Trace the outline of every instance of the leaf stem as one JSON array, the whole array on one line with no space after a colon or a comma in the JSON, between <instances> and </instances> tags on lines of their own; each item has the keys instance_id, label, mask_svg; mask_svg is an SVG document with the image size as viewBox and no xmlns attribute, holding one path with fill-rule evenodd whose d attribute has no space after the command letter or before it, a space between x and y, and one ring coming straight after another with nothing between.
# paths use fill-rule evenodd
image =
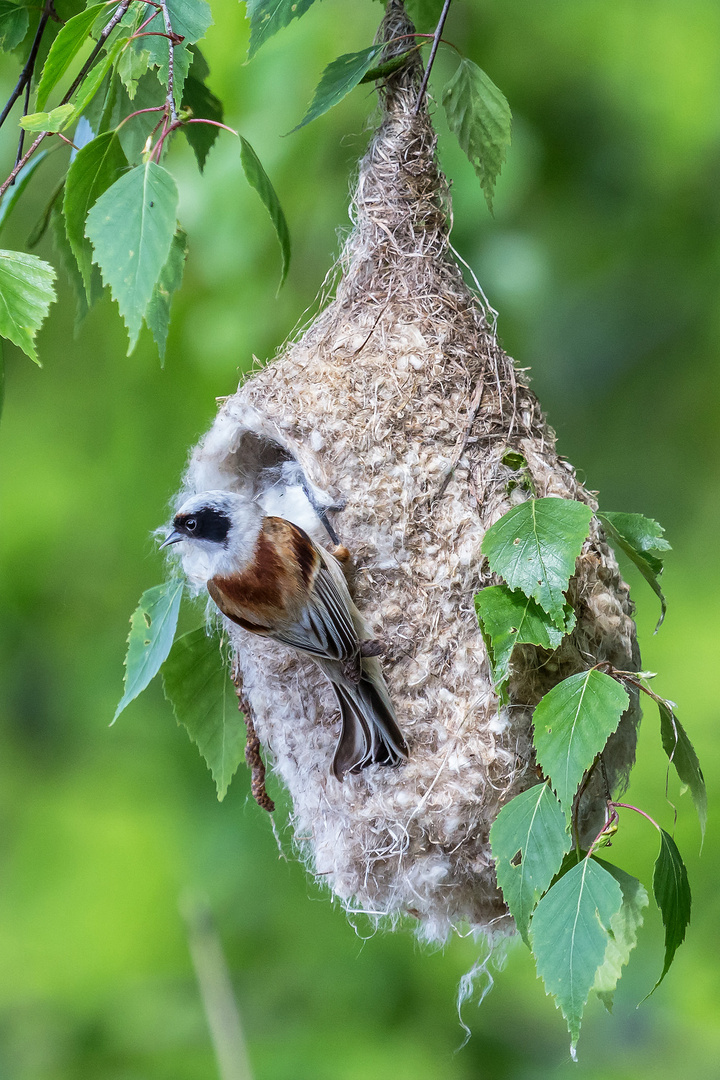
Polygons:
<instances>
[{"instance_id":1,"label":"leaf stem","mask_svg":"<svg viewBox=\"0 0 720 1080\"><path fill-rule=\"evenodd\" d=\"M449 10L451 0L445 0L434 35L430 54L426 68L415 105L415 114L418 114L422 106L430 76L440 42L444 26Z\"/></svg>"},{"instance_id":2,"label":"leaf stem","mask_svg":"<svg viewBox=\"0 0 720 1080\"><path fill-rule=\"evenodd\" d=\"M614 802L609 805L614 808L622 808L632 810L644 817L660 832L662 831L660 826L656 823L652 817L644 811L630 804L626 804L618 802Z\"/></svg>"}]
</instances>

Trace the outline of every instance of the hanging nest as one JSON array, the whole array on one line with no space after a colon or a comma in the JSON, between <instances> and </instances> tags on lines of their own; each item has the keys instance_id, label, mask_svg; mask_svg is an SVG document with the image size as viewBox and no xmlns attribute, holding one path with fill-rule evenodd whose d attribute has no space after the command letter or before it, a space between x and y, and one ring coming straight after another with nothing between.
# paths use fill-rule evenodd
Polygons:
<instances>
[{"instance_id":1,"label":"hanging nest","mask_svg":"<svg viewBox=\"0 0 720 1080\"><path fill-rule=\"evenodd\" d=\"M559 681L602 660L626 671L639 669L632 602L599 526L594 522L568 590L578 623L556 654L526 645L514 651L508 704L500 708L474 609L474 594L495 581L480 550L485 532L500 516L532 493L597 504L555 449L555 437L538 404L499 345L487 306L465 283L449 246L450 204L447 182L436 164L434 132L426 109L414 114L421 69L414 59L383 85L383 118L360 165L351 211L354 227L341 255L337 294L306 332L223 403L215 422L193 453L181 496L221 487L255 495L287 466L320 509L313 539L332 549L334 532L353 555L355 601L384 650L382 665L401 729L410 747L409 761L398 769L374 765L338 781L329 772L340 722L331 686L313 662L293 650L226 622L245 701L275 773L291 794L295 842L306 864L348 909L376 916L415 916L422 937L442 941L459 923L483 930L513 928L496 881L487 834L506 801L539 780L531 739L532 710L542 696ZM581 836L594 836L602 820L607 789L621 785L633 763L639 710L635 697L604 752L604 777L595 769L577 807ZM381 41L412 32L401 3L391 0ZM531 484L517 484L518 473L506 464L510 451L523 456Z\"/></svg>"}]
</instances>

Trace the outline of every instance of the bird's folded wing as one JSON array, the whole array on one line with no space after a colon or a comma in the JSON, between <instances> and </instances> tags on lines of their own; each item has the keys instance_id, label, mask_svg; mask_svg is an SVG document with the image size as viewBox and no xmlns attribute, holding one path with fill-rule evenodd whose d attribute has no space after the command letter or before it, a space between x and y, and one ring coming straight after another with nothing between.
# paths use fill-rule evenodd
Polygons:
<instances>
[{"instance_id":1,"label":"bird's folded wing","mask_svg":"<svg viewBox=\"0 0 720 1080\"><path fill-rule=\"evenodd\" d=\"M306 604L298 620L272 635L278 640L319 657L333 660L357 662L359 674L360 658L360 642L347 604L327 568L322 564L316 575Z\"/></svg>"}]
</instances>

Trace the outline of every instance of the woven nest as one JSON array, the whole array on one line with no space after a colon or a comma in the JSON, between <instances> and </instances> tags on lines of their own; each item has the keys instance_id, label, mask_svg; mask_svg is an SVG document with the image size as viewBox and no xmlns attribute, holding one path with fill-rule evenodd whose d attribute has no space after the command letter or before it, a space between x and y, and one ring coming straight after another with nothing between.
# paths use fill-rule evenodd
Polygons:
<instances>
[{"instance_id":1,"label":"woven nest","mask_svg":"<svg viewBox=\"0 0 720 1080\"><path fill-rule=\"evenodd\" d=\"M534 396L499 345L487 307L466 285L449 246L450 205L447 184L435 161L436 137L426 110L414 115L420 69L415 61L390 78L382 90L383 118L360 165L352 206L354 228L342 252L336 296L303 335L223 402L214 425L193 453L181 496L218 487L256 494L268 470L294 460L355 563L354 594L359 609L385 648L382 664L397 716L410 748L409 762L398 768L372 766L339 782L329 772L340 723L331 687L316 665L293 650L225 623L255 727L276 775L290 792L296 844L307 865L349 910L394 917L411 913L425 938L442 941L460 923L484 930L513 928L496 883L487 834L499 810L509 799L539 780L531 743L531 712L543 694L562 679L603 659L623 670L639 669L632 602L597 524L583 549L568 593L577 615L577 627L555 655L527 645L514 652L508 706L499 707L472 599L479 589L495 582L480 551L487 527L530 493L503 461L510 449L524 456L535 494L596 503L555 449L555 438ZM626 778L634 756L639 709L635 698L604 754L606 782L614 788ZM581 833L594 835L603 812L605 780L594 772L578 809ZM411 31L401 4L392 0L381 33L386 41ZM333 547L326 529L318 517L315 541Z\"/></svg>"}]
</instances>

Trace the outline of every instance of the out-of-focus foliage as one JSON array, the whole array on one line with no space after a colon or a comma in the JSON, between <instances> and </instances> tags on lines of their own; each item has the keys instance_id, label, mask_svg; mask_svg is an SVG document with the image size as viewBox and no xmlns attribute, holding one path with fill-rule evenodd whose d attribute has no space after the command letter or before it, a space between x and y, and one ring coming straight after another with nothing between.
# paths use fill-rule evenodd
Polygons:
<instances>
[{"instance_id":1,"label":"out-of-focus foliage","mask_svg":"<svg viewBox=\"0 0 720 1080\"><path fill-rule=\"evenodd\" d=\"M657 691L674 697L708 775L711 824L701 859L694 809L671 774L670 794L680 811L676 837L693 881L693 918L667 979L638 1011L635 1006L656 977L665 932L658 914L645 911L645 926L615 995L613 1017L592 1000L584 1017L579 1066L569 1062L566 1034L522 944L511 945L505 971L479 1009L467 1003L462 1014L474 1033L464 1051L454 1003L459 981L483 950L470 940L455 940L444 953L422 951L409 932L362 939L293 861L280 859L267 816L252 803L243 765L221 805L205 765L154 685L107 730L119 696L128 613L164 571L149 532L164 521L188 451L254 357L269 358L311 305L337 250L337 229L346 227L348 179L366 142L374 91L360 89L315 124L285 139L328 62L371 41L381 5L324 0L273 38L243 67L249 30L237 0L215 0L204 52L211 68L206 85L224 102L226 122L243 129L271 176L293 231L294 261L279 299L277 245L263 208L244 180L234 139L217 139L200 178L191 149L179 141L169 152L191 248L161 371L147 331L130 358L115 306L104 297L73 339L73 299L64 283L39 340L43 371L5 343L6 399L0 426L0 647L2 651L0 794L0 1074L19 1080L204 1080L217 1074L177 901L185 889L208 896L225 947L257 1080L475 1079L479 1077L673 1080L680 1074L711 1080L720 1054L720 975L714 949L720 846L712 823L718 783L715 609L720 599L715 551L720 503L718 459L720 199L720 10L714 0L515 0L454 0L445 33L501 87L514 113L514 139L488 215L472 166L450 138L443 143L443 164L453 177L454 241L500 313L500 339L532 378L566 453L605 505L662 520L673 548L663 578L670 614L655 638L656 601L631 563L624 566L638 603L646 669L663 672ZM664 757L653 706L647 710L629 796L640 806L662 798ZM610 858L648 882L658 849L645 822L628 820ZM47 208L32 182L3 228L3 248L20 248ZM437 86L450 77L457 60L440 50ZM33 250L56 263L50 229ZM646 857L642 871L627 860L631 843ZM4 160L16 152L15 134L3 132ZM5 97L18 73L4 68ZM672 831L671 807L659 823ZM41 169L57 169L51 153Z\"/></svg>"}]
</instances>

